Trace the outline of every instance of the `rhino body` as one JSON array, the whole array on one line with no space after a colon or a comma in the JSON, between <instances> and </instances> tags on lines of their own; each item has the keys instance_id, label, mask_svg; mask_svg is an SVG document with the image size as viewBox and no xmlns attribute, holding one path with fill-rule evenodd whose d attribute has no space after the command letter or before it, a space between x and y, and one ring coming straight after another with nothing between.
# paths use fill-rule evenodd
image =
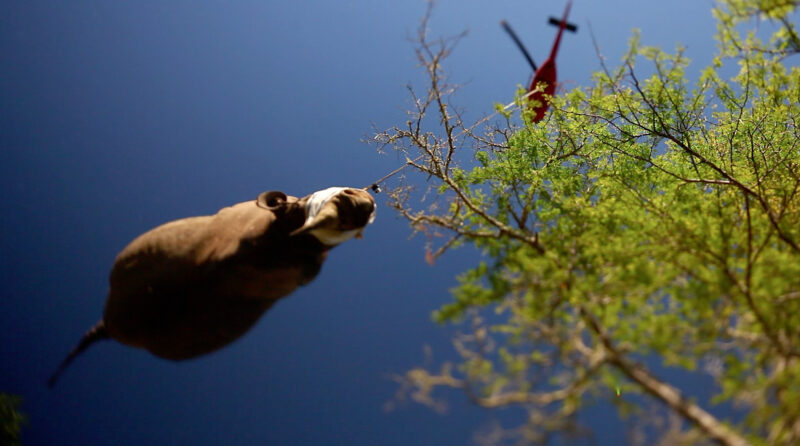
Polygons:
<instances>
[{"instance_id":1,"label":"rhino body","mask_svg":"<svg viewBox=\"0 0 800 446\"><path fill-rule=\"evenodd\" d=\"M61 372L82 351L97 340L109 338L130 346L145 349L159 357L174 360L193 358L216 350L234 341L248 331L275 302L316 277L330 249L353 236L360 236L362 229L374 219L375 202L365 190L348 188L330 188L299 199L276 191L262 193L258 199L223 208L214 215L185 218L161 225L135 238L117 257L110 273L110 287L102 320L87 333L49 381L52 386Z\"/></svg>"}]
</instances>

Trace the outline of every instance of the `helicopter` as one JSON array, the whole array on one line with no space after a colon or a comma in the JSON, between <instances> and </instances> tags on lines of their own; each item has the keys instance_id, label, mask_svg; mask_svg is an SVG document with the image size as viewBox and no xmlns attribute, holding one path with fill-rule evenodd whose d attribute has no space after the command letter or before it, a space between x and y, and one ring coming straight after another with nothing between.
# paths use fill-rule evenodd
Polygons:
<instances>
[{"instance_id":1,"label":"helicopter","mask_svg":"<svg viewBox=\"0 0 800 446\"><path fill-rule=\"evenodd\" d=\"M530 118L532 123L542 121L549 107L549 98L554 95L557 83L556 58L563 31L577 32L577 26L566 21L572 4L570 0L566 6L562 19L550 17L548 23L559 28L549 56L545 62L538 68L523 44L511 27L505 20L501 21L501 25L510 36L522 53L534 71L533 77L528 88L528 95L534 115Z\"/></svg>"}]
</instances>

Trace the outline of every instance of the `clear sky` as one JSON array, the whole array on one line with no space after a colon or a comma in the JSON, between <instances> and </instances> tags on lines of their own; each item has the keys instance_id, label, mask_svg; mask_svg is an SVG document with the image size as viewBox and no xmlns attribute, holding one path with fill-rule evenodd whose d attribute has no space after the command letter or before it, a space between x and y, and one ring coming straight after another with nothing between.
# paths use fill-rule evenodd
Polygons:
<instances>
[{"instance_id":1,"label":"clear sky","mask_svg":"<svg viewBox=\"0 0 800 446\"><path fill-rule=\"evenodd\" d=\"M196 360L173 363L112 342L97 344L75 362L53 391L44 386L48 376L85 331L101 317L110 267L116 254L135 236L161 223L183 217L206 214L274 188L299 197L329 186L365 186L398 165L399 159L361 142L373 130L404 122L409 99L405 84L422 85L409 39L425 9L424 1L220 1L198 0L144 1L6 1L0 8L0 391L22 395L29 423L22 440L28 445L255 445L469 445L476 430L510 414L492 414L470 406L458 392L445 393L451 409L443 416L411 403L387 413L382 408L398 389L390 376L425 362L424 345L432 347L434 363L455 357L449 339L458 327L436 326L429 313L447 300L456 274L477 262L478 254L467 249L450 252L432 267L424 263L424 237L410 238L410 227L385 205L386 197L379 194L377 219L362 238L333 249L317 280L277 304L248 334L228 348ZM432 33L446 35L469 29L447 66L453 81L466 84L454 100L474 117L490 113L494 102L509 102L517 85L528 83L530 69L498 24L507 18L539 63L546 57L556 30L545 23L549 15L561 16L565 1L441 0L433 15ZM570 86L585 84L599 65L587 25L590 21L601 50L612 66L619 61L633 28L642 29L642 42L670 49L683 42L696 70L711 60L714 28L709 1L620 0L604 2L575 0L570 19L581 27L578 34L565 34L558 60L559 80ZM595 429L598 445L624 442L623 427L608 410L590 410L582 421Z\"/></svg>"}]
</instances>

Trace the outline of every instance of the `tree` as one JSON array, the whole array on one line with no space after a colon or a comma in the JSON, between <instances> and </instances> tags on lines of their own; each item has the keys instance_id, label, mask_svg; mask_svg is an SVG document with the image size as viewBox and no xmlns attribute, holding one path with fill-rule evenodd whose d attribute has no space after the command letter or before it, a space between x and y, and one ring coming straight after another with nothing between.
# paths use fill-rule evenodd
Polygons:
<instances>
[{"instance_id":1,"label":"tree","mask_svg":"<svg viewBox=\"0 0 800 446\"><path fill-rule=\"evenodd\" d=\"M0 445L8 446L19 445L21 429L26 421L24 416L19 413L18 409L21 403L21 399L17 396L4 393L0 393L0 422L2 422L2 430L0 430Z\"/></svg>"},{"instance_id":2,"label":"tree","mask_svg":"<svg viewBox=\"0 0 800 446\"><path fill-rule=\"evenodd\" d=\"M487 260L460 275L451 301L433 314L437 322L462 324L469 332L453 340L462 361L435 370L418 367L401 376L402 390L418 401L433 404L437 388L461 388L473 403L489 408L520 407L527 411L527 423L489 435L491 443L545 443L552 435L581 433L576 414L595 403L612 401L621 417L632 415L641 422L654 419L652 410L667 422L658 429L662 444L800 445L800 127L800 69L786 65L800 50L800 39L788 15L798 7L798 0L724 0L717 6L719 54L693 83L686 78L687 59L680 48L673 54L642 45L635 35L622 65L595 73L592 85L562 92L552 99L551 113L541 123L527 124L525 98L519 96L514 107L497 107L496 114L467 125L449 99L455 87L449 84L442 65L458 39L430 39L427 33L427 14L419 29L416 53L429 81L424 95L412 93L415 107L406 123L375 135L378 144L403 154L412 170L428 177L430 206L417 205L417 191L404 182L389 191L390 203L417 230L442 243L429 247L429 261L462 244L477 246ZM713 401L697 401L662 375L673 369L711 376L717 387ZM739 31L760 17L775 21L780 28L767 43Z\"/></svg>"}]
</instances>

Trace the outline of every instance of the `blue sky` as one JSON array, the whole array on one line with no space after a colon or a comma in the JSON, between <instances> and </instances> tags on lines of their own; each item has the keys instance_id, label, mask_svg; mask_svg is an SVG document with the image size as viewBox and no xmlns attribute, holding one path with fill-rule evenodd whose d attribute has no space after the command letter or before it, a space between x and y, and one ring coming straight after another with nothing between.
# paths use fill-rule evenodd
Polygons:
<instances>
[{"instance_id":1,"label":"blue sky","mask_svg":"<svg viewBox=\"0 0 800 446\"><path fill-rule=\"evenodd\" d=\"M388 413L381 409L397 389L390 376L425 362L423 346L430 345L436 362L454 357L449 338L458 328L432 324L429 313L447 300L456 274L477 262L478 255L468 249L450 252L432 267L424 263L424 238L410 238L411 230L377 197L379 215L362 240L353 240L333 250L317 279L274 307L246 336L224 350L189 362L173 363L112 342L97 344L75 362L52 392L44 384L51 371L102 313L109 269L117 253L135 236L165 221L209 213L275 188L299 197L329 186L364 186L399 165L394 154L381 155L363 141L373 130L404 122L409 99L405 84L423 86L409 39L425 9L424 1L113 1L9 1L0 6L0 391L22 395L29 421L24 444L363 445L470 445L474 432L497 418L513 418L471 407L459 393L444 393L451 409L444 416L412 404ZM556 30L545 19L562 14L565 2L442 0L433 14L432 33L444 35L470 30L446 66L454 82L465 84L454 100L475 118L491 112L493 102L508 102L518 84L528 83L530 69L498 24L507 18L539 63L546 57ZM601 49L612 66L619 60L634 27L642 29L642 42L670 49L683 42L695 70L710 60L714 50L711 2L691 0L594 2L575 0L570 19L581 27L578 34L565 34L558 60L559 78L569 86L585 84L599 65L586 23L590 21ZM607 410L591 410L583 420L595 429L599 444L623 441L623 427Z\"/></svg>"}]
</instances>

